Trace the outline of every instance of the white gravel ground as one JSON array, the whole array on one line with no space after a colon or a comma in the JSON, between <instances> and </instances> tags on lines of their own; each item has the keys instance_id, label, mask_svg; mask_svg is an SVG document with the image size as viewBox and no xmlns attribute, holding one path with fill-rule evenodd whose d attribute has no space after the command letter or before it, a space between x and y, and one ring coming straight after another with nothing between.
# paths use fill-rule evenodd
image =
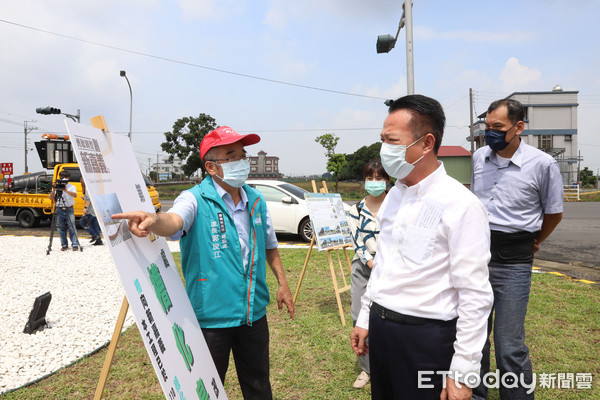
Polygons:
<instances>
[{"instance_id":1,"label":"white gravel ground","mask_svg":"<svg viewBox=\"0 0 600 400\"><path fill-rule=\"evenodd\" d=\"M101 246L84 245L84 252L60 251L59 238L54 239L52 252L46 256L49 238L32 237L0 236L0 394L22 386L54 372L101 347L110 341L124 295L123 289L107 245ZM46 316L48 327L32 335L22 333L36 297L51 291L52 297ZM129 327L136 322L129 311L123 328ZM179 251L178 242L169 242L172 251ZM81 244L87 244L88 240L82 237Z\"/></svg>"}]
</instances>

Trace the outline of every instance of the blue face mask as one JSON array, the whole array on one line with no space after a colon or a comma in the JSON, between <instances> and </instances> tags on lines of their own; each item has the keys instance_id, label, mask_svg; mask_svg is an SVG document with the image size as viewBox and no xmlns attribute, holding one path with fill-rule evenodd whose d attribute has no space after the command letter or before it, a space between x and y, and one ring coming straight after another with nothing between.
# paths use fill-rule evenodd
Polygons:
<instances>
[{"instance_id":1,"label":"blue face mask","mask_svg":"<svg viewBox=\"0 0 600 400\"><path fill-rule=\"evenodd\" d=\"M376 197L378 196L385 191L387 185L387 181L365 181L365 188L368 193L373 196Z\"/></svg>"},{"instance_id":2,"label":"blue face mask","mask_svg":"<svg viewBox=\"0 0 600 400\"><path fill-rule=\"evenodd\" d=\"M241 159L241 160L220 164L223 170L223 174L222 181L231 186L238 188L243 186L245 182L248 177L250 171L250 167L248 159Z\"/></svg>"},{"instance_id":3,"label":"blue face mask","mask_svg":"<svg viewBox=\"0 0 600 400\"><path fill-rule=\"evenodd\" d=\"M508 146L509 142L506 142L506 134L516 125L515 123L512 127L505 131L496 130L492 129L485 129L485 142L492 150L496 151L500 151L504 149Z\"/></svg>"}]
</instances>

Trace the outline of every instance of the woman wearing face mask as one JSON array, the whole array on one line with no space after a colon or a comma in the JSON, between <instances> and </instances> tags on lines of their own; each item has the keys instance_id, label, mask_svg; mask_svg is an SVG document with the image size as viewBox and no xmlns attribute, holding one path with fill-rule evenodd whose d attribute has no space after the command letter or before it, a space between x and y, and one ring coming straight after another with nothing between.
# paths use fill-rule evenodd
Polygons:
<instances>
[{"instance_id":1,"label":"woman wearing face mask","mask_svg":"<svg viewBox=\"0 0 600 400\"><path fill-rule=\"evenodd\" d=\"M377 213L386 195L386 189L389 184L390 178L384 169L380 161L371 161L363 167L363 173L365 180L365 188L369 195L352 207L349 220L354 241L355 253L352 263L351 288L351 316L355 325L361 306L361 298L365 291L373 266L379 232L379 227L376 219ZM366 386L370 379L370 371L368 354L360 357L362 370L353 385L354 388L360 389Z\"/></svg>"}]
</instances>

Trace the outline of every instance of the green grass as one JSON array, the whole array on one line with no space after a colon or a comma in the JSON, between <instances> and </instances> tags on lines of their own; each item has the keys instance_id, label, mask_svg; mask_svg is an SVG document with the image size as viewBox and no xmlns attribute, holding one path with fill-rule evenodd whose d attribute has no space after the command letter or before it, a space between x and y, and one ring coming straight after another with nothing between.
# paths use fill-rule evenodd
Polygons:
<instances>
[{"instance_id":1,"label":"green grass","mask_svg":"<svg viewBox=\"0 0 600 400\"><path fill-rule=\"evenodd\" d=\"M358 201L365 197L367 193L362 187L360 182L339 182L338 187L338 193L340 193L344 201ZM161 199L171 200L176 198L180 193L182 191L191 188L195 184L188 184L160 185L156 187L159 193ZM311 181L293 181L291 183L304 189L310 192L313 192ZM328 189L331 193L335 192L335 181L327 181L327 185ZM322 180L315 181L318 190L322 187Z\"/></svg>"},{"instance_id":2,"label":"green grass","mask_svg":"<svg viewBox=\"0 0 600 400\"><path fill-rule=\"evenodd\" d=\"M159 185L155 187L159 193L159 198L166 200L173 200L183 191L191 188L196 184L192 183L187 184Z\"/></svg>"},{"instance_id":3,"label":"green grass","mask_svg":"<svg viewBox=\"0 0 600 400\"><path fill-rule=\"evenodd\" d=\"M341 326L326 255L313 250L296 304L296 319L292 321L285 311L279 312L275 304L269 305L268 314L271 337L271 378L275 399L370 399L369 386L364 390L354 390L351 386L360 369L349 343L351 327L349 291L341 294L347 325ZM526 323L527 341L536 373L568 373L589 372L593 374L594 381L591 390L536 389L537 399L599 399L600 394L600 291L598 287L572 281L549 274L534 274L528 315ZM162 399L163 395L136 327L134 326L122 334L109 375L103 399ZM23 399L92 399L106 353L104 349L35 384L3 396L2 400ZM294 294L306 254L306 249L280 249L291 290ZM242 399L232 362L224 385L229 399ZM269 271L268 277L273 298L276 287L272 275ZM491 388L489 399L499 399L498 391ZM179 254L174 257L179 264Z\"/></svg>"},{"instance_id":4,"label":"green grass","mask_svg":"<svg viewBox=\"0 0 600 400\"><path fill-rule=\"evenodd\" d=\"M581 201L590 202L600 202L600 192L596 191L588 194L584 192L580 193L580 195Z\"/></svg>"}]
</instances>

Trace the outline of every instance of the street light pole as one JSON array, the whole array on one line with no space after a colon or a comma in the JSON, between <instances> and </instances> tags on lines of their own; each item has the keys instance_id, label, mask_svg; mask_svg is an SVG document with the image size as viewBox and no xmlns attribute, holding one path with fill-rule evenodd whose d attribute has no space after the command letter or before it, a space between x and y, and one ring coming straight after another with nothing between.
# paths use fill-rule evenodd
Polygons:
<instances>
[{"instance_id":1,"label":"street light pole","mask_svg":"<svg viewBox=\"0 0 600 400\"><path fill-rule=\"evenodd\" d=\"M128 135L131 142L132 128L132 89L125 70L121 70L120 72L120 76L124 77L126 80L129 87L130 95L130 112L129 131L129 135Z\"/></svg>"},{"instance_id":2,"label":"street light pole","mask_svg":"<svg viewBox=\"0 0 600 400\"><path fill-rule=\"evenodd\" d=\"M413 41L412 7L412 0L406 0L403 5L403 13L400 20L397 33L395 37L391 35L379 35L377 41L377 53L387 53L394 48L401 29L405 26L406 28L406 44L407 66L407 94L411 95L414 94L414 64Z\"/></svg>"},{"instance_id":3,"label":"street light pole","mask_svg":"<svg viewBox=\"0 0 600 400\"><path fill-rule=\"evenodd\" d=\"M406 33L406 45L407 67L407 94L410 95L414 94L415 91L414 86L414 82L413 39L412 9L412 0L406 0L404 4L405 19Z\"/></svg>"}]
</instances>

